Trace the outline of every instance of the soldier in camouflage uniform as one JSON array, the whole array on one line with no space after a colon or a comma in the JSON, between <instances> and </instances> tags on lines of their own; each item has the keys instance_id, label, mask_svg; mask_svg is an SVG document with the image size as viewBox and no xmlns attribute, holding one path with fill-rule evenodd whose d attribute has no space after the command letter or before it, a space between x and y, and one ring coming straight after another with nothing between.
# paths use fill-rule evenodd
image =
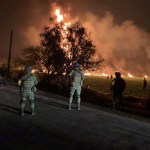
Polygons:
<instances>
[{"instance_id":1,"label":"soldier in camouflage uniform","mask_svg":"<svg viewBox=\"0 0 150 150\"><path fill-rule=\"evenodd\" d=\"M21 103L20 101L21 109L21 115L24 116L24 112L25 102L28 97L30 102L31 108L31 114L34 115L35 115L34 106L34 94L36 87L35 87L37 84L37 78L33 75L32 74L32 67L30 66L26 66L25 69L25 74L21 77L20 81L21 95Z\"/></svg>"},{"instance_id":2,"label":"soldier in camouflage uniform","mask_svg":"<svg viewBox=\"0 0 150 150\"><path fill-rule=\"evenodd\" d=\"M80 110L80 104L81 98L80 98L82 83L83 85L84 76L81 70L80 69L80 64L78 63L76 63L74 67L74 69L70 74L69 73L71 82L70 91L69 106L68 105L69 110L71 110L71 106L73 98L74 93L76 93L76 95L78 106L78 110Z\"/></svg>"}]
</instances>

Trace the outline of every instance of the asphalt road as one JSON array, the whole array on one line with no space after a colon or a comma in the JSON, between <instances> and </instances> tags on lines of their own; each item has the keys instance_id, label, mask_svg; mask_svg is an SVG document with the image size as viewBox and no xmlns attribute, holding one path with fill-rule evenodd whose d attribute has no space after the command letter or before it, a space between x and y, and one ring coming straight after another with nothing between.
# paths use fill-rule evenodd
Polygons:
<instances>
[{"instance_id":1,"label":"asphalt road","mask_svg":"<svg viewBox=\"0 0 150 150\"><path fill-rule=\"evenodd\" d=\"M40 91L37 92L36 97L36 116L31 116L30 111L30 106L28 100L26 103L26 109L25 116L22 117L19 115L20 111L18 89L17 87L9 85L0 87L0 150L8 150L6 149L15 150L71 150L150 150L150 123L145 121L138 120L124 115L120 115L119 112L115 113L111 111L106 111L102 109L98 109L90 107L90 105L86 106L82 106L80 111L77 110L75 104L73 105L73 109L70 111L66 109L67 99L60 96Z\"/></svg>"}]
</instances>

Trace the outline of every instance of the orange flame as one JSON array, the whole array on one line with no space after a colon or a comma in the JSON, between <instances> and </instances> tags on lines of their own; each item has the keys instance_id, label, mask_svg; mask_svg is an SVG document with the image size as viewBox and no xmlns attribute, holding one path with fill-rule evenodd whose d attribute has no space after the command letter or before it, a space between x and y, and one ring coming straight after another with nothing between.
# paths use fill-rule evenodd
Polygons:
<instances>
[{"instance_id":1,"label":"orange flame","mask_svg":"<svg viewBox=\"0 0 150 150\"><path fill-rule=\"evenodd\" d=\"M104 77L111 76L105 73L102 73L100 74L92 72L93 73L89 72L85 72L87 73L84 73L84 75L89 76L98 76L102 77L102 76Z\"/></svg>"},{"instance_id":2,"label":"orange flame","mask_svg":"<svg viewBox=\"0 0 150 150\"><path fill-rule=\"evenodd\" d=\"M128 77L133 78L134 76L129 73L128 72Z\"/></svg>"},{"instance_id":3,"label":"orange flame","mask_svg":"<svg viewBox=\"0 0 150 150\"><path fill-rule=\"evenodd\" d=\"M33 68L32 73L35 73L36 70L34 69Z\"/></svg>"},{"instance_id":4,"label":"orange flame","mask_svg":"<svg viewBox=\"0 0 150 150\"><path fill-rule=\"evenodd\" d=\"M61 37L62 35L61 42L61 46L66 53L66 56L69 58L71 58L71 52L69 51L70 47L70 45L68 43L67 36L69 33L67 30L67 29L71 24L71 22L66 22L62 24ZM56 9L55 13L57 17L57 19L56 19L59 24L61 22L64 21L64 16L61 14L60 9Z\"/></svg>"},{"instance_id":5,"label":"orange flame","mask_svg":"<svg viewBox=\"0 0 150 150\"><path fill-rule=\"evenodd\" d=\"M108 74L104 73L103 73L98 76L106 76L104 77L110 76Z\"/></svg>"},{"instance_id":6,"label":"orange flame","mask_svg":"<svg viewBox=\"0 0 150 150\"><path fill-rule=\"evenodd\" d=\"M88 73L84 73L85 76L91 76L91 73L87 72Z\"/></svg>"},{"instance_id":7,"label":"orange flame","mask_svg":"<svg viewBox=\"0 0 150 150\"><path fill-rule=\"evenodd\" d=\"M55 13L57 17L57 22L62 22L64 18L62 14L60 13L60 9L56 9Z\"/></svg>"}]
</instances>

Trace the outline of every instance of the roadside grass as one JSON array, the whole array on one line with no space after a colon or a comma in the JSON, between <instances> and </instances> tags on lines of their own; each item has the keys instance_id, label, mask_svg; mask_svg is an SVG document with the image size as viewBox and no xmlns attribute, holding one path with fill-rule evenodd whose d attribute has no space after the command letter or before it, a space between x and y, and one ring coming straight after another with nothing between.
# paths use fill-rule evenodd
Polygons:
<instances>
[{"instance_id":1,"label":"roadside grass","mask_svg":"<svg viewBox=\"0 0 150 150\"><path fill-rule=\"evenodd\" d=\"M123 99L124 107L125 107L124 111L142 116L149 117L150 115L150 79L147 79L148 85L147 83L147 88L144 92L143 87L143 78L141 77L135 77L133 78L125 77L126 84L126 88L124 92L124 101ZM97 105L101 105L107 107L112 108L112 96L110 90L110 84L112 80L105 77L91 76L86 76L85 82L84 83L84 87L82 99L85 101L89 101L89 102Z\"/></svg>"},{"instance_id":2,"label":"roadside grass","mask_svg":"<svg viewBox=\"0 0 150 150\"><path fill-rule=\"evenodd\" d=\"M139 98L147 98L149 97L150 89L150 79L147 79L148 84L147 86L147 90L145 91L143 91L143 78L139 77L130 78L128 77L123 78L125 79L126 83L126 88L124 92L124 95L127 96L131 96ZM110 93L110 84L112 80L110 79L106 79L106 77L90 76L86 76L85 82L84 83L84 87L88 87L90 89L101 93L101 92L106 94L107 95L111 94Z\"/></svg>"}]
</instances>

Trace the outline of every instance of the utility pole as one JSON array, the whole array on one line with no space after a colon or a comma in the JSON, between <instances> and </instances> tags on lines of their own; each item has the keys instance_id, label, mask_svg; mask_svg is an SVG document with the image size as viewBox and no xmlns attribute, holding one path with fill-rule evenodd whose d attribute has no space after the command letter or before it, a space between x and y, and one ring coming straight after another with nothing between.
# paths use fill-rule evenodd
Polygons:
<instances>
[{"instance_id":1,"label":"utility pole","mask_svg":"<svg viewBox=\"0 0 150 150\"><path fill-rule=\"evenodd\" d=\"M8 80L10 76L10 72L11 62L11 58L12 44L13 34L13 30L11 30L10 39L9 51L8 60L8 72L7 76Z\"/></svg>"}]
</instances>

